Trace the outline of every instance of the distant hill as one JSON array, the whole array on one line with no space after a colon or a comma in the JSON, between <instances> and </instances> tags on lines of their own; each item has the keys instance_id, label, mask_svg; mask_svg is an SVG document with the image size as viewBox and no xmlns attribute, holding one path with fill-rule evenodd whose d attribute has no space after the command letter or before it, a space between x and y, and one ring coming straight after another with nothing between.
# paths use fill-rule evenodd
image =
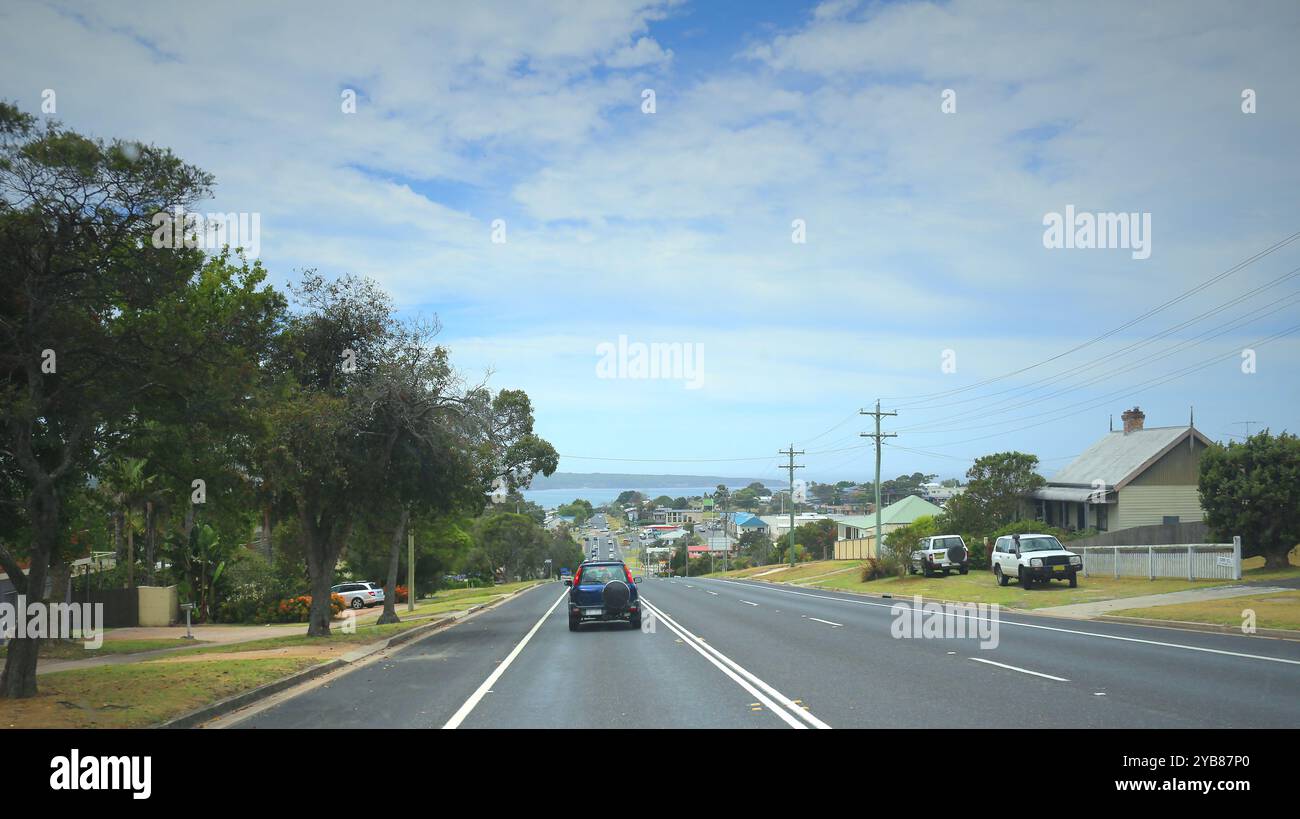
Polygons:
<instances>
[{"instance_id":1,"label":"distant hill","mask_svg":"<svg viewBox=\"0 0 1300 819\"><path fill-rule=\"evenodd\" d=\"M536 476L529 487L534 490L557 489L586 489L609 488L626 489L716 486L721 483L732 489L742 488L753 482L770 483L756 478L746 478L694 475L602 473L573 473L557 472L548 477L540 475Z\"/></svg>"}]
</instances>

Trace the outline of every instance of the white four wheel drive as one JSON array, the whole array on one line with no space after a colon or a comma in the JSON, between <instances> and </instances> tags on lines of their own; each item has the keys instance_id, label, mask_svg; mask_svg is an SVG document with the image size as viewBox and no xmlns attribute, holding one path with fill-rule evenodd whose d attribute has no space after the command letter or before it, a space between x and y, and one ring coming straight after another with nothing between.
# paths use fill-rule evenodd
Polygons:
<instances>
[{"instance_id":1,"label":"white four wheel drive","mask_svg":"<svg viewBox=\"0 0 1300 819\"><path fill-rule=\"evenodd\" d=\"M963 576L969 572L969 553L963 539L958 535L940 535L924 538L920 541L918 549L912 552L909 568L911 574L921 573L927 578L939 573L946 576L953 570L958 570Z\"/></svg>"},{"instance_id":2,"label":"white four wheel drive","mask_svg":"<svg viewBox=\"0 0 1300 819\"><path fill-rule=\"evenodd\" d=\"M1048 583L1056 579L1068 580L1070 587L1078 587L1077 575L1082 569L1082 556L1065 549L1055 536L1044 534L1027 533L1000 537L995 544L991 557L994 575L1000 585L1006 586L1011 579L1018 579L1024 588L1029 589L1036 583Z\"/></svg>"}]
</instances>

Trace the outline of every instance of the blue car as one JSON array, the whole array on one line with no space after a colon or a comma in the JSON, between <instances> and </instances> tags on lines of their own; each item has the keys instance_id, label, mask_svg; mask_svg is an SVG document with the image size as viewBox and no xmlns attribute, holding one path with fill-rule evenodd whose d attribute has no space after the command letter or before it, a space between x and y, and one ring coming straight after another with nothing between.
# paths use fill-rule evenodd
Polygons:
<instances>
[{"instance_id":1,"label":"blue car","mask_svg":"<svg viewBox=\"0 0 1300 819\"><path fill-rule=\"evenodd\" d=\"M641 626L641 610L636 582L625 564L618 560L600 561L583 562L576 572L569 594L569 631L577 631L582 624L598 622L625 622L638 630Z\"/></svg>"}]
</instances>

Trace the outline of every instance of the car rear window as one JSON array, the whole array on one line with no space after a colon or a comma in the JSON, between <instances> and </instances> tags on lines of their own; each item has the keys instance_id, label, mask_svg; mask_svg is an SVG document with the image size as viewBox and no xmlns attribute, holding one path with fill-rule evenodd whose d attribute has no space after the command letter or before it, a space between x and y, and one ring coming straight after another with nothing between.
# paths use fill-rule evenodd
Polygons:
<instances>
[{"instance_id":1,"label":"car rear window","mask_svg":"<svg viewBox=\"0 0 1300 819\"><path fill-rule=\"evenodd\" d=\"M583 584L604 584L616 580L625 580L625 574L621 566L613 565L595 565L582 568L581 580Z\"/></svg>"}]
</instances>

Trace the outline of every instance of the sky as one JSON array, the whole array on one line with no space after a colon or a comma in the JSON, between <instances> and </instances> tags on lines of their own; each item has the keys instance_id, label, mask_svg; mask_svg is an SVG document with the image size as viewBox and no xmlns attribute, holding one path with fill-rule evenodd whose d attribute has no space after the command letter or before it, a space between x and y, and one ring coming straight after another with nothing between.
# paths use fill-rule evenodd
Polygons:
<instances>
[{"instance_id":1,"label":"sky","mask_svg":"<svg viewBox=\"0 0 1300 819\"><path fill-rule=\"evenodd\" d=\"M391 293L405 317L437 317L454 361L469 379L529 392L539 433L558 448L562 471L713 474L782 479L780 450L794 444L804 480L867 480L875 467L864 409L882 400L885 478L919 471L957 478L982 454L1014 449L1038 455L1049 478L1138 404L1152 427L1189 423L1221 442L1257 429L1300 430L1300 94L1300 6L1293 2L1088 3L730 2L225 3L190 11L170 3L8 2L0 7L0 97L87 134L160 144L216 175L215 198L197 209L260 215L259 256L279 285L306 269L373 277ZM1130 214L1139 230L1115 247L1046 246L1052 214ZM692 368L637 378L636 345L690 345Z\"/></svg>"}]
</instances>

